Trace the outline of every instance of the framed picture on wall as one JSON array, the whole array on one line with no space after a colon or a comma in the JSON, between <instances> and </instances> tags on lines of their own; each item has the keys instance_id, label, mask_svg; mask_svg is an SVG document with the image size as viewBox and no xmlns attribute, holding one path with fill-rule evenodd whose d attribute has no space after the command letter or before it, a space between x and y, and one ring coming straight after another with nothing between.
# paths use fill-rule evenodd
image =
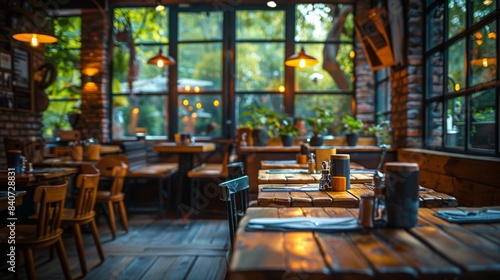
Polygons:
<instances>
[{"instance_id":1,"label":"framed picture on wall","mask_svg":"<svg viewBox=\"0 0 500 280\"><path fill-rule=\"evenodd\" d=\"M29 91L31 87L30 62L29 52L26 50L18 48L14 48L13 68L14 80L13 79L12 84L18 91L19 89Z\"/></svg>"},{"instance_id":2,"label":"framed picture on wall","mask_svg":"<svg viewBox=\"0 0 500 280\"><path fill-rule=\"evenodd\" d=\"M14 108L14 99L13 92L10 92L0 91L0 109L7 110L13 110Z\"/></svg>"},{"instance_id":3,"label":"framed picture on wall","mask_svg":"<svg viewBox=\"0 0 500 280\"><path fill-rule=\"evenodd\" d=\"M11 57L10 53L5 52L1 51L0 52L0 68L3 69L7 70L11 70Z\"/></svg>"},{"instance_id":4,"label":"framed picture on wall","mask_svg":"<svg viewBox=\"0 0 500 280\"><path fill-rule=\"evenodd\" d=\"M2 90L4 86L3 79L3 73L4 72L0 71L0 90Z\"/></svg>"},{"instance_id":5,"label":"framed picture on wall","mask_svg":"<svg viewBox=\"0 0 500 280\"><path fill-rule=\"evenodd\" d=\"M10 72L4 72L3 75L3 89L8 91L12 90L12 77Z\"/></svg>"}]
</instances>

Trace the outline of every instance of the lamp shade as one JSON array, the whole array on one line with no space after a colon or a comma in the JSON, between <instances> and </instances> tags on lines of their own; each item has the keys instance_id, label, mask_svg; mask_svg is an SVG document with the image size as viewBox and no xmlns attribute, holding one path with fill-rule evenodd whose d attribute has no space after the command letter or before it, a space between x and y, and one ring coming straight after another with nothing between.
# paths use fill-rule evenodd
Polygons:
<instances>
[{"instance_id":1,"label":"lamp shade","mask_svg":"<svg viewBox=\"0 0 500 280\"><path fill-rule=\"evenodd\" d=\"M286 66L295 67L299 67L303 68L309 66L313 66L319 63L319 62L316 58L305 53L305 51L303 47L302 47L299 53L295 54L291 56L286 59L285 64Z\"/></svg>"},{"instance_id":2,"label":"lamp shade","mask_svg":"<svg viewBox=\"0 0 500 280\"><path fill-rule=\"evenodd\" d=\"M172 65L176 64L176 61L171 57L167 55L166 56L164 55L163 54L162 50L160 49L157 55L149 59L147 63L155 65L161 68L165 66Z\"/></svg>"},{"instance_id":3,"label":"lamp shade","mask_svg":"<svg viewBox=\"0 0 500 280\"><path fill-rule=\"evenodd\" d=\"M30 31L26 30L27 31L20 31L19 33L15 33L15 34L11 36L16 40L24 42L28 42L33 47L37 47L39 44L44 43L54 43L58 41L58 39L54 36L46 32L34 31L35 30Z\"/></svg>"}]
</instances>

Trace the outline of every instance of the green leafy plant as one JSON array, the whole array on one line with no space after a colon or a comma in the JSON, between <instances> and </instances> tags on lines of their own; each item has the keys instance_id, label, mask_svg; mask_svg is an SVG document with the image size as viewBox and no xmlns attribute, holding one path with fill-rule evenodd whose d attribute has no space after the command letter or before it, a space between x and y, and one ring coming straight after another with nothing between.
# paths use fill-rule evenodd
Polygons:
<instances>
[{"instance_id":1,"label":"green leafy plant","mask_svg":"<svg viewBox=\"0 0 500 280\"><path fill-rule=\"evenodd\" d=\"M294 124L293 120L287 117L283 117L278 123L278 129L279 135L288 135L297 136L298 134L298 129Z\"/></svg>"},{"instance_id":2,"label":"green leafy plant","mask_svg":"<svg viewBox=\"0 0 500 280\"><path fill-rule=\"evenodd\" d=\"M363 126L363 122L354 118L354 117L348 115L341 119L341 123L342 122L344 128L349 134L358 133L362 130Z\"/></svg>"},{"instance_id":3,"label":"green leafy plant","mask_svg":"<svg viewBox=\"0 0 500 280\"><path fill-rule=\"evenodd\" d=\"M336 119L336 115L335 117L331 112L318 107L313 108L316 112L316 116L307 118L305 120L311 129L312 133L316 136L326 131L333 123Z\"/></svg>"},{"instance_id":4,"label":"green leafy plant","mask_svg":"<svg viewBox=\"0 0 500 280\"><path fill-rule=\"evenodd\" d=\"M242 119L247 119L241 127L253 129L266 129L269 136L273 138L278 136L278 132L277 131L280 126L280 122L282 119L281 115L270 109L266 107L258 107L254 105L250 105L245 107L247 110L238 116Z\"/></svg>"}]
</instances>

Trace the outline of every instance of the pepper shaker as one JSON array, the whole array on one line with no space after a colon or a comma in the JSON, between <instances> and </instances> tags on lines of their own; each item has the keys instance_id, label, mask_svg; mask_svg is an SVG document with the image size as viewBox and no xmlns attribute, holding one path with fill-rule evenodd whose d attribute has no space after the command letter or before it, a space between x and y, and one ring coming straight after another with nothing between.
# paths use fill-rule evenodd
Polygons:
<instances>
[{"instance_id":1,"label":"pepper shaker","mask_svg":"<svg viewBox=\"0 0 500 280\"><path fill-rule=\"evenodd\" d=\"M331 190L332 186L331 185L331 181L329 176L329 172L328 165L326 161L323 161L322 164L322 176L319 182L319 190L324 190L322 191Z\"/></svg>"}]
</instances>

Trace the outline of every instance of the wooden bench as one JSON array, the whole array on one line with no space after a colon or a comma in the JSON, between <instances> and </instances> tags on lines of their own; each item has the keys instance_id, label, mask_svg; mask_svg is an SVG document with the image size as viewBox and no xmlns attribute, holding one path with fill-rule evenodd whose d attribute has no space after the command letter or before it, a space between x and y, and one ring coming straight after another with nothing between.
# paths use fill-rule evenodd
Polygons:
<instances>
[{"instance_id":1,"label":"wooden bench","mask_svg":"<svg viewBox=\"0 0 500 280\"><path fill-rule=\"evenodd\" d=\"M171 186L173 175L177 173L178 169L178 163L148 163L147 143L140 141L131 141L129 142L122 142L120 145L122 152L122 156L126 157L126 163L128 164L129 168L126 179L127 192L132 180L133 181L140 179L156 179L158 183L158 203L160 216L163 216L165 209L163 199L170 199L171 197L168 187ZM167 186L164 182L168 180Z\"/></svg>"}]
</instances>

